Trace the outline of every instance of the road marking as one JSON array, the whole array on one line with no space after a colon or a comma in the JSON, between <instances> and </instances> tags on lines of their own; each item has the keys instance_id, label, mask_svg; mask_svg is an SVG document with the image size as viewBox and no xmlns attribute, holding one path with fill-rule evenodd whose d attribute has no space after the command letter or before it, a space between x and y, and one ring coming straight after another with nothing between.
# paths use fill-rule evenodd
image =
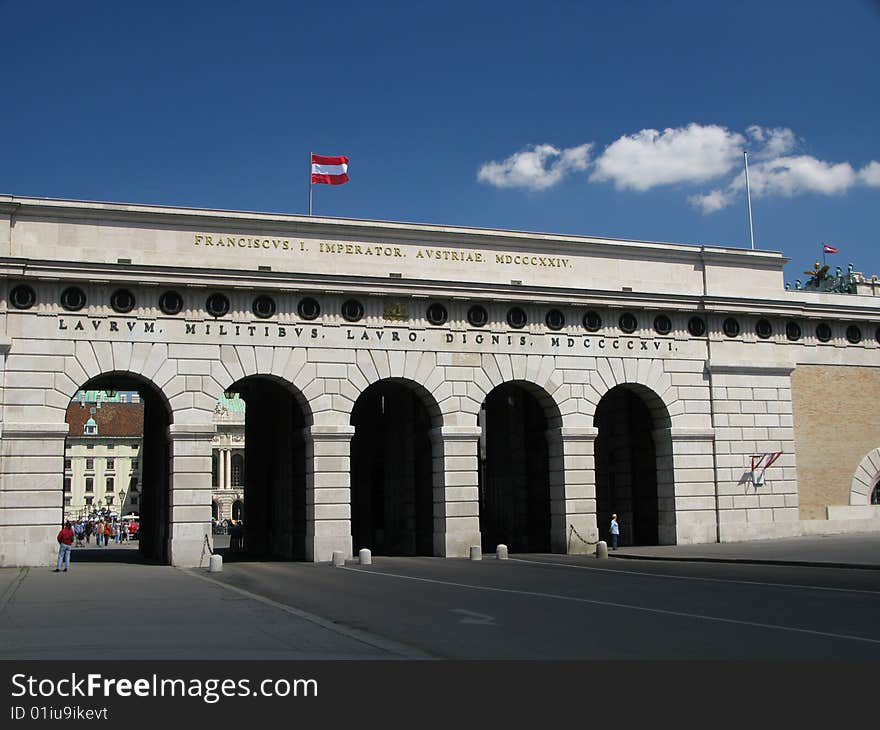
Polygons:
<instances>
[{"instance_id":1,"label":"road marking","mask_svg":"<svg viewBox=\"0 0 880 730\"><path fill-rule=\"evenodd\" d=\"M450 612L461 614L465 617L461 619L458 622L464 624L487 625L496 625L495 620L493 616L472 611L465 609L451 609Z\"/></svg>"},{"instance_id":2,"label":"road marking","mask_svg":"<svg viewBox=\"0 0 880 730\"><path fill-rule=\"evenodd\" d=\"M200 574L197 569L190 569L178 568L183 572L261 603L270 606L339 634L376 648L411 659L433 659L437 657L422 650L372 634L366 631L347 627L333 622L316 615L273 600L266 597L210 577Z\"/></svg>"},{"instance_id":3,"label":"road marking","mask_svg":"<svg viewBox=\"0 0 880 730\"><path fill-rule=\"evenodd\" d=\"M3 612L28 575L29 571L29 567L21 567L18 574L0 597L0 612Z\"/></svg>"},{"instance_id":4,"label":"road marking","mask_svg":"<svg viewBox=\"0 0 880 730\"><path fill-rule=\"evenodd\" d=\"M375 575L462 588L467 589L552 599L585 604L692 619L805 634L827 638L848 640L880 645L880 639L833 633L793 627L704 615L591 599L545 593L484 586L478 586L448 581L402 575L373 570L368 570L345 566L339 569L370 575Z\"/></svg>"},{"instance_id":5,"label":"road marking","mask_svg":"<svg viewBox=\"0 0 880 730\"><path fill-rule=\"evenodd\" d=\"M682 580L725 583L744 585L789 588L805 590L826 591L849 593L864 594L880 597L880 591L840 588L820 586L811 586L799 584L784 584L780 583L704 577L694 576L682 576L659 573L650 573L639 571L631 571L624 569L618 570L573 564L510 558L510 562L516 562L535 565L545 565L608 573Z\"/></svg>"}]
</instances>

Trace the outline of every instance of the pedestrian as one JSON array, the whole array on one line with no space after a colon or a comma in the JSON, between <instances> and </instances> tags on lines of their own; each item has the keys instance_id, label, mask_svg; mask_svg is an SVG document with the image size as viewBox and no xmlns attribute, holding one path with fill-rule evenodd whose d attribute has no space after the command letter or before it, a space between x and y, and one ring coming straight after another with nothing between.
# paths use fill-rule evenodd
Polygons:
<instances>
[{"instance_id":1,"label":"pedestrian","mask_svg":"<svg viewBox=\"0 0 880 730\"><path fill-rule=\"evenodd\" d=\"M87 545L90 544L90 539L93 532L93 524L91 520L88 520L85 524L84 530L85 534L85 540Z\"/></svg>"},{"instance_id":2,"label":"pedestrian","mask_svg":"<svg viewBox=\"0 0 880 730\"><path fill-rule=\"evenodd\" d=\"M94 527L96 538L96 546L100 547L103 546L103 540L104 532L103 527L103 523L100 519L95 522Z\"/></svg>"},{"instance_id":3,"label":"pedestrian","mask_svg":"<svg viewBox=\"0 0 880 730\"><path fill-rule=\"evenodd\" d=\"M76 547L84 547L83 537L84 539L84 527L81 521L74 524L74 530L76 542Z\"/></svg>"},{"instance_id":4,"label":"pedestrian","mask_svg":"<svg viewBox=\"0 0 880 730\"><path fill-rule=\"evenodd\" d=\"M612 517L610 525L610 529L612 541L612 549L617 551L618 547L619 531L619 527L616 514L612 514Z\"/></svg>"},{"instance_id":5,"label":"pedestrian","mask_svg":"<svg viewBox=\"0 0 880 730\"><path fill-rule=\"evenodd\" d=\"M104 531L105 545L109 545L112 537L112 526L109 520L104 524Z\"/></svg>"},{"instance_id":6,"label":"pedestrian","mask_svg":"<svg viewBox=\"0 0 880 730\"><path fill-rule=\"evenodd\" d=\"M56 568L53 572L61 572L62 563L64 563L64 572L68 571L70 560L70 555L74 538L74 533L71 524L68 520L58 534L56 539L59 545L59 550Z\"/></svg>"}]
</instances>

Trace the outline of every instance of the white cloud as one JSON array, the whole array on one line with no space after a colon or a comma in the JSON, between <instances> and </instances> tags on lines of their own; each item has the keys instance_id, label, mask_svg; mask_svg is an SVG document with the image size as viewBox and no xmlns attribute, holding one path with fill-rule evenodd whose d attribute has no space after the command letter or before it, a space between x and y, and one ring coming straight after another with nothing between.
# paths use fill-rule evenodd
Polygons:
<instances>
[{"instance_id":1,"label":"white cloud","mask_svg":"<svg viewBox=\"0 0 880 730\"><path fill-rule=\"evenodd\" d=\"M779 195L790 197L805 193L815 193L827 195L839 195L850 189L857 181L857 174L848 162L834 164L822 161L810 156L802 155L793 157L780 157L763 162L750 169L750 178L751 190L756 196L769 195Z\"/></svg>"},{"instance_id":2,"label":"white cloud","mask_svg":"<svg viewBox=\"0 0 880 730\"><path fill-rule=\"evenodd\" d=\"M797 140L793 130L786 128L764 128L757 125L753 125L747 128L747 134L760 145L754 151L754 156L758 159L769 159L788 154L796 148Z\"/></svg>"},{"instance_id":3,"label":"white cloud","mask_svg":"<svg viewBox=\"0 0 880 730\"><path fill-rule=\"evenodd\" d=\"M534 145L512 155L501 162L493 161L485 163L478 169L477 180L501 188L522 188L530 190L545 190L557 184L570 173L586 170L590 163L590 152L593 145L588 143L575 147L561 150L549 144Z\"/></svg>"},{"instance_id":4,"label":"white cloud","mask_svg":"<svg viewBox=\"0 0 880 730\"><path fill-rule=\"evenodd\" d=\"M700 195L696 194L689 197L688 201L693 205L700 208L706 214L718 211L730 205L736 197L736 192L731 190L714 189L708 193Z\"/></svg>"},{"instance_id":5,"label":"white cloud","mask_svg":"<svg viewBox=\"0 0 880 730\"><path fill-rule=\"evenodd\" d=\"M590 181L612 181L617 189L630 189L645 191L657 186L680 183L697 183L709 181L729 173L737 164L745 142L744 136L717 125L704 126L694 123L686 127L665 129L662 133L654 129L646 129L629 136L623 136L611 143L595 161L595 170L590 177Z\"/></svg>"},{"instance_id":6,"label":"white cloud","mask_svg":"<svg viewBox=\"0 0 880 730\"><path fill-rule=\"evenodd\" d=\"M871 187L880 187L880 162L872 161L859 171L858 176L859 179L862 183Z\"/></svg>"}]
</instances>

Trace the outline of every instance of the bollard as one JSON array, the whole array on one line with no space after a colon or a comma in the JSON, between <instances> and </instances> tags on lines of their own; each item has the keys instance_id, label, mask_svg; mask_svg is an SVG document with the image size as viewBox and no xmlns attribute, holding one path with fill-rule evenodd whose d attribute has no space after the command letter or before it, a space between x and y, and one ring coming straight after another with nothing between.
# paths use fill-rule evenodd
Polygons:
<instances>
[{"instance_id":1,"label":"bollard","mask_svg":"<svg viewBox=\"0 0 880 730\"><path fill-rule=\"evenodd\" d=\"M345 565L344 553L341 551L333 551L332 556L332 562L335 567L340 567Z\"/></svg>"},{"instance_id":2,"label":"bollard","mask_svg":"<svg viewBox=\"0 0 880 730\"><path fill-rule=\"evenodd\" d=\"M508 560L508 550L507 546L503 544L498 544L496 551L496 559L501 560Z\"/></svg>"},{"instance_id":3,"label":"bollard","mask_svg":"<svg viewBox=\"0 0 880 730\"><path fill-rule=\"evenodd\" d=\"M474 561L478 561L482 559L481 550L481 546L470 546L470 560Z\"/></svg>"},{"instance_id":4,"label":"bollard","mask_svg":"<svg viewBox=\"0 0 880 730\"><path fill-rule=\"evenodd\" d=\"M212 554L209 559L209 572L215 573L222 572L223 558L220 554Z\"/></svg>"},{"instance_id":5,"label":"bollard","mask_svg":"<svg viewBox=\"0 0 880 730\"><path fill-rule=\"evenodd\" d=\"M371 551L368 549L361 549L359 552L359 561L361 565L371 565Z\"/></svg>"},{"instance_id":6,"label":"bollard","mask_svg":"<svg viewBox=\"0 0 880 730\"><path fill-rule=\"evenodd\" d=\"M596 545L596 558L604 559L608 559L608 552L607 543L604 541L599 541Z\"/></svg>"}]
</instances>

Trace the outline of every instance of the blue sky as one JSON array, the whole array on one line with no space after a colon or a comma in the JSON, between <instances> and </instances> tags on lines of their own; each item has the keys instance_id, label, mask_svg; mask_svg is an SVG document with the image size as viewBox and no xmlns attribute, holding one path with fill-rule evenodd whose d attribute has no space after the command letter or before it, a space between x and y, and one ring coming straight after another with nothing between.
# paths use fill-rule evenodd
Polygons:
<instances>
[{"instance_id":1,"label":"blue sky","mask_svg":"<svg viewBox=\"0 0 880 730\"><path fill-rule=\"evenodd\" d=\"M828 262L880 275L880 92L880 4L876 0L697 2L479 2L185 2L115 3L100 1L25 3L0 0L3 21L0 194L292 213L308 212L308 152L349 155L351 183L314 188L314 214L749 248L748 214L742 183L742 151L748 150L757 248L780 251L791 259L785 278L792 281L820 255L822 241L840 248Z\"/></svg>"}]
</instances>

